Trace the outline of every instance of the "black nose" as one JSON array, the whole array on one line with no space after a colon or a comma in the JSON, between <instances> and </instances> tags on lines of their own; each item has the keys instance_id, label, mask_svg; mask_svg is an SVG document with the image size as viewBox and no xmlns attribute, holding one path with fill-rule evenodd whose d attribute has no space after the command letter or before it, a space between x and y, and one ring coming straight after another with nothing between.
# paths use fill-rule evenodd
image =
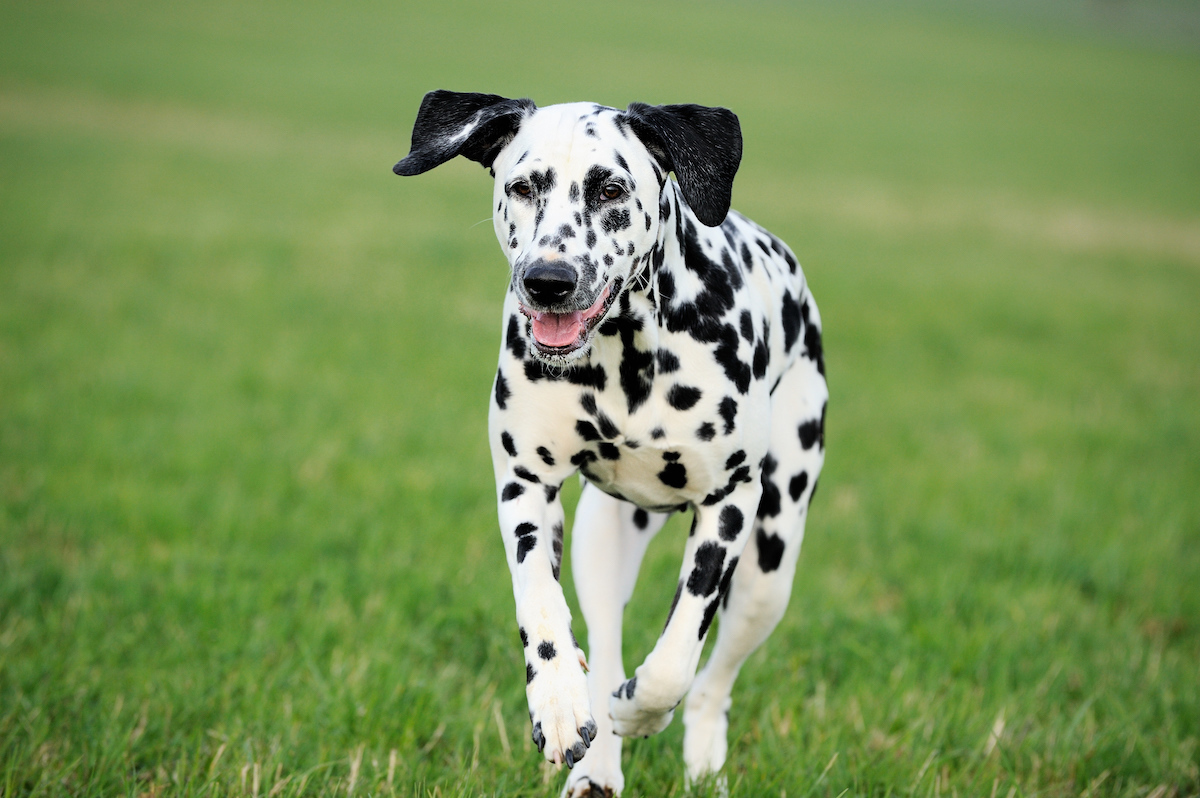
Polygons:
<instances>
[{"instance_id":1,"label":"black nose","mask_svg":"<svg viewBox=\"0 0 1200 798\"><path fill-rule=\"evenodd\" d=\"M526 269L523 279L523 283L527 294L535 303L545 306L549 306L562 302L576 289L576 274L573 268L562 263L538 260Z\"/></svg>"}]
</instances>

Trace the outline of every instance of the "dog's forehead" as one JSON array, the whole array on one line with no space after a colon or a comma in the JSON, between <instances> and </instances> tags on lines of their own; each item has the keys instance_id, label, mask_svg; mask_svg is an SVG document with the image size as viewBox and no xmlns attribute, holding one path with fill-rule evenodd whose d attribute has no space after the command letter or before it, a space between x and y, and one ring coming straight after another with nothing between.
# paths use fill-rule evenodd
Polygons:
<instances>
[{"instance_id":1,"label":"dog's forehead","mask_svg":"<svg viewBox=\"0 0 1200 798\"><path fill-rule=\"evenodd\" d=\"M585 171L590 165L600 162L615 162L618 156L630 155L632 137L627 136L618 120L621 112L614 108L586 102L554 105L541 108L522 122L517 134L505 153L509 168L528 163L552 164L564 169L578 168Z\"/></svg>"}]
</instances>

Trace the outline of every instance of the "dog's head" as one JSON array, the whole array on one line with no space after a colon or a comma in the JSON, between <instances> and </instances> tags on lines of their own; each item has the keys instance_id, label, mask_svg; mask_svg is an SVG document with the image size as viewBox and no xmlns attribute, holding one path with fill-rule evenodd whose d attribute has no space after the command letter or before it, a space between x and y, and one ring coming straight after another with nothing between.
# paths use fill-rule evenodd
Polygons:
<instances>
[{"instance_id":1,"label":"dog's head","mask_svg":"<svg viewBox=\"0 0 1200 798\"><path fill-rule=\"evenodd\" d=\"M741 158L741 135L737 117L726 109L689 105L648 106L637 102L622 110L582 103L537 108L529 99L513 100L494 95L437 91L426 94L415 121L411 152L393 168L397 175L418 175L460 154L489 168L495 176L493 217L496 234L512 268L513 288L523 313L531 319L534 354L547 361L565 363L587 352L595 330L644 262L648 263L660 234L660 200L669 172L675 172L684 200L704 225L720 225L729 210L733 179Z\"/></svg>"}]
</instances>

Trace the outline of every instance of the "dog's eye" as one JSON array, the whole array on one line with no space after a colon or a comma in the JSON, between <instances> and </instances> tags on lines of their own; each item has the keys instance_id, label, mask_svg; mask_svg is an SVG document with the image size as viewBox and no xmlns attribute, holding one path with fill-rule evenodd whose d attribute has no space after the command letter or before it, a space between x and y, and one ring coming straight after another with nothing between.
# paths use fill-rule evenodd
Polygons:
<instances>
[{"instance_id":1,"label":"dog's eye","mask_svg":"<svg viewBox=\"0 0 1200 798\"><path fill-rule=\"evenodd\" d=\"M603 197L608 200L616 200L625 194L623 187L615 183L605 184L601 191Z\"/></svg>"},{"instance_id":2,"label":"dog's eye","mask_svg":"<svg viewBox=\"0 0 1200 798\"><path fill-rule=\"evenodd\" d=\"M529 196L532 190L530 185L526 182L522 181L517 181L511 185L511 191L522 196Z\"/></svg>"}]
</instances>

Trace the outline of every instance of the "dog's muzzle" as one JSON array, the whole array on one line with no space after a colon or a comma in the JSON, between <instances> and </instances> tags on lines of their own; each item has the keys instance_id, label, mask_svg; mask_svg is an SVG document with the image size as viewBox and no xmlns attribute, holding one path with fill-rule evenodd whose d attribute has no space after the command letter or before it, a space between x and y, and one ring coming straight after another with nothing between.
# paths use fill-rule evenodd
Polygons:
<instances>
[{"instance_id":1,"label":"dog's muzzle","mask_svg":"<svg viewBox=\"0 0 1200 798\"><path fill-rule=\"evenodd\" d=\"M531 331L535 349L544 356L561 357L580 349L587 343L589 335L611 305L620 284L619 280L604 287L588 307L574 309L570 307L571 300L577 301L578 275L575 269L567 263L540 259L526 268L521 279L521 286L525 299L520 304L520 311L531 320Z\"/></svg>"}]
</instances>

